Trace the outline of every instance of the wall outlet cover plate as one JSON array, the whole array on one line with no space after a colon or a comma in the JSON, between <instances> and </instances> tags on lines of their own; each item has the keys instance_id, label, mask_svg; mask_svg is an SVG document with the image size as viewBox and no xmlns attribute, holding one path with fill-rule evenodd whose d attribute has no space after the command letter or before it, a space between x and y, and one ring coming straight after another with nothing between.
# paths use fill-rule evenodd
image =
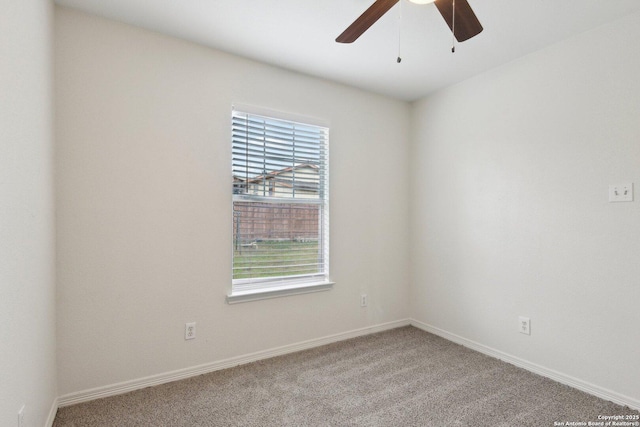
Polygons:
<instances>
[{"instance_id":1,"label":"wall outlet cover plate","mask_svg":"<svg viewBox=\"0 0 640 427\"><path fill-rule=\"evenodd\" d=\"M530 318L525 317L523 316L519 316L519 332L523 334L530 335Z\"/></svg>"}]
</instances>

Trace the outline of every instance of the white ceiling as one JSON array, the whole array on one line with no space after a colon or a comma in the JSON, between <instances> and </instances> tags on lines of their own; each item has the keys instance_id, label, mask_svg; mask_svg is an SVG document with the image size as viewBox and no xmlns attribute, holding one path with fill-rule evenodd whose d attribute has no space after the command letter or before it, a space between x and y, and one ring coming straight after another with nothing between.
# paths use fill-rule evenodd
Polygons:
<instances>
[{"instance_id":1,"label":"white ceiling","mask_svg":"<svg viewBox=\"0 0 640 427\"><path fill-rule=\"evenodd\" d=\"M231 53L409 101L420 98L440 88L460 81L572 36L640 10L640 0L468 0L485 29L481 34L457 46L455 55L451 53L452 35L434 5L418 5L402 0L353 44L337 44L334 39L371 4L373 0L77 0L56 0L57 4L71 7L212 47ZM401 33L401 64L397 63L399 29Z\"/></svg>"}]
</instances>

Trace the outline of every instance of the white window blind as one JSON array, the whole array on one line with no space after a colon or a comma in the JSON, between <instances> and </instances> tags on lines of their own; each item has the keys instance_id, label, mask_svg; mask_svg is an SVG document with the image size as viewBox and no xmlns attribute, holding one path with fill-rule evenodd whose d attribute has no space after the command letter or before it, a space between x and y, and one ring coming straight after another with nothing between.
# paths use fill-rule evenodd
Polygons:
<instances>
[{"instance_id":1,"label":"white window blind","mask_svg":"<svg viewBox=\"0 0 640 427\"><path fill-rule=\"evenodd\" d=\"M233 277L232 294L279 290L289 287L302 287L328 281L328 129L324 127L247 113L234 110L232 116L233 221Z\"/></svg>"}]
</instances>

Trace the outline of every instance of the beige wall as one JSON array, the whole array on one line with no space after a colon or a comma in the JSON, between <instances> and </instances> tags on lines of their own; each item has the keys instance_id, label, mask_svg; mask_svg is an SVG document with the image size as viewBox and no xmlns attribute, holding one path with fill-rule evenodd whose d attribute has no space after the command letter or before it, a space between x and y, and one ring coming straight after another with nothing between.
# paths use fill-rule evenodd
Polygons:
<instances>
[{"instance_id":1,"label":"beige wall","mask_svg":"<svg viewBox=\"0 0 640 427\"><path fill-rule=\"evenodd\" d=\"M634 45L640 38L640 15L636 14L579 36L442 91L414 105L411 159L412 187L412 316L420 321L581 381L626 396L640 404L640 342L637 338L640 321L640 112L640 51ZM608 185L623 182L636 183L635 203L608 203ZM531 317L531 337L517 333L517 320L520 315Z\"/></svg>"},{"instance_id":2,"label":"beige wall","mask_svg":"<svg viewBox=\"0 0 640 427\"><path fill-rule=\"evenodd\" d=\"M607 204L607 185L632 180L640 192L639 55L630 42L640 37L640 17L635 15L574 38L444 90L411 105L231 56L220 52L62 8L56 8L56 93L58 273L58 368L61 396L413 316L416 320L594 386L640 402L637 336L640 265L639 202ZM232 102L314 117L331 124L331 276L337 283L332 291L229 306L223 301L231 282L231 184L229 120ZM197 340L184 342L182 330L187 321L197 321ZM516 333L519 315L531 317L532 336ZM366 177L371 169L391 171L372 188ZM369 308L359 308L359 294L369 294Z\"/></svg>"},{"instance_id":3,"label":"beige wall","mask_svg":"<svg viewBox=\"0 0 640 427\"><path fill-rule=\"evenodd\" d=\"M189 43L62 8L56 8L56 101L58 269L58 364L61 395L157 374L405 318L408 307L408 169L409 105L383 97L263 65ZM230 125L232 102L318 118L330 124L331 178L331 276L337 285L330 291L228 306L224 301L231 284L231 158ZM353 176L366 176L370 170L394 171L374 188ZM184 322L197 322L197 339L184 341ZM359 307L360 293L369 294L369 308ZM374 198L385 195L382 204Z\"/></svg>"},{"instance_id":4,"label":"beige wall","mask_svg":"<svg viewBox=\"0 0 640 427\"><path fill-rule=\"evenodd\" d=\"M15 1L0 0L0 267L0 426L17 426L19 410L25 405L23 416L24 426L43 426L55 408L56 388L55 345L54 200L51 78L53 8L49 0Z\"/></svg>"}]
</instances>

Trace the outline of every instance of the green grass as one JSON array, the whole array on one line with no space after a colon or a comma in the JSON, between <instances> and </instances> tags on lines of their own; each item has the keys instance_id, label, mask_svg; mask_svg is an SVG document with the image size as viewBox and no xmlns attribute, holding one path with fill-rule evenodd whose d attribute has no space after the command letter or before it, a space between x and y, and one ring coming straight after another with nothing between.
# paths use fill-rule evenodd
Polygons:
<instances>
[{"instance_id":1,"label":"green grass","mask_svg":"<svg viewBox=\"0 0 640 427\"><path fill-rule=\"evenodd\" d=\"M319 269L318 265L320 246L317 242L275 241L261 241L250 245L238 246L234 252L234 259L233 279L276 277L318 273Z\"/></svg>"}]
</instances>

